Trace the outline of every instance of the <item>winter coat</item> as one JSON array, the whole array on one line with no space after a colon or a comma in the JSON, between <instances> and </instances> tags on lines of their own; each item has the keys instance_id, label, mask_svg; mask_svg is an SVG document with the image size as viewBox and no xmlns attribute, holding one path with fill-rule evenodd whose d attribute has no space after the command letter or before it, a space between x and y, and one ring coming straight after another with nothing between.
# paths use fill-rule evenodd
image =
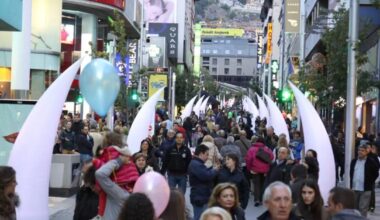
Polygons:
<instances>
[{"instance_id":1,"label":"winter coat","mask_svg":"<svg viewBox=\"0 0 380 220\"><path fill-rule=\"evenodd\" d=\"M255 142L249 149L245 158L246 162L247 169L256 173L260 173L265 174L269 171L270 165L270 164L264 162L256 157L257 151L258 153L259 148L261 148L270 155L270 159L273 160L274 157L272 151L262 143L258 142Z\"/></svg>"},{"instance_id":2,"label":"winter coat","mask_svg":"<svg viewBox=\"0 0 380 220\"><path fill-rule=\"evenodd\" d=\"M363 217L359 211L354 209L344 209L342 210L333 216L332 216L331 220L348 220L346 219L353 220L365 220L368 218Z\"/></svg>"},{"instance_id":3,"label":"winter coat","mask_svg":"<svg viewBox=\"0 0 380 220\"><path fill-rule=\"evenodd\" d=\"M90 219L94 218L97 214L98 212L98 208L99 198L97 193L93 191L90 187L82 186L76 196L76 202L73 220L79 220Z\"/></svg>"},{"instance_id":4,"label":"winter coat","mask_svg":"<svg viewBox=\"0 0 380 220\"><path fill-rule=\"evenodd\" d=\"M235 170L231 172L225 165L219 172L216 178L216 184L223 183L227 182L235 184L239 191L239 198L241 206L244 210L246 208L248 203L249 197L249 186L247 180L246 180L244 175L240 169L235 169Z\"/></svg>"},{"instance_id":5,"label":"winter coat","mask_svg":"<svg viewBox=\"0 0 380 220\"><path fill-rule=\"evenodd\" d=\"M249 149L251 146L251 141L246 138L247 137L241 136L239 140L235 141L235 145L237 145L239 147L243 158L245 158Z\"/></svg>"},{"instance_id":6,"label":"winter coat","mask_svg":"<svg viewBox=\"0 0 380 220\"><path fill-rule=\"evenodd\" d=\"M365 165L364 176L364 191L372 191L375 183L375 181L379 175L379 163L372 158L367 156L367 157L364 167ZM353 185L353 179L355 167L357 160L357 158L356 158L351 161L350 170L350 185L351 189Z\"/></svg>"},{"instance_id":7,"label":"winter coat","mask_svg":"<svg viewBox=\"0 0 380 220\"><path fill-rule=\"evenodd\" d=\"M227 144L226 141L226 139L222 137L215 137L214 140L215 145L217 146L219 150L225 145Z\"/></svg>"},{"instance_id":8,"label":"winter coat","mask_svg":"<svg viewBox=\"0 0 380 220\"><path fill-rule=\"evenodd\" d=\"M317 219L315 215L310 211L306 211L303 215L300 210L297 206L295 207L294 207L293 211L297 217L303 220L329 220L330 218L330 217L325 207L322 207L321 212L321 218L319 219ZM309 209L311 208L306 208Z\"/></svg>"},{"instance_id":9,"label":"winter coat","mask_svg":"<svg viewBox=\"0 0 380 220\"><path fill-rule=\"evenodd\" d=\"M192 158L191 152L189 148L184 145L183 145L178 149L176 145L177 144L174 144L166 151L165 156L163 161L161 173L163 173L164 174L167 170L169 175L186 175L188 170L188 167Z\"/></svg>"},{"instance_id":10,"label":"winter coat","mask_svg":"<svg viewBox=\"0 0 380 220\"><path fill-rule=\"evenodd\" d=\"M172 139L165 138L163 142L162 143L159 148L159 153L160 151L159 155L163 158L165 153L169 148L175 144L175 140L174 138Z\"/></svg>"},{"instance_id":11,"label":"winter coat","mask_svg":"<svg viewBox=\"0 0 380 220\"><path fill-rule=\"evenodd\" d=\"M290 180L290 174L292 166L291 164L287 164L287 160L285 160L279 163L277 161L273 163L272 164L266 177L264 186L266 187L267 186L272 183L276 181L280 181L286 184L289 184Z\"/></svg>"},{"instance_id":12,"label":"winter coat","mask_svg":"<svg viewBox=\"0 0 380 220\"><path fill-rule=\"evenodd\" d=\"M190 161L188 170L190 187L191 187L190 198L191 204L198 206L202 206L207 203L212 192L213 186L213 182L216 175L217 174L215 170L211 168L207 168L202 160L196 157Z\"/></svg>"},{"instance_id":13,"label":"winter coat","mask_svg":"<svg viewBox=\"0 0 380 220\"><path fill-rule=\"evenodd\" d=\"M295 139L291 141L289 145L295 160L299 161L301 160L301 156L302 150L304 147L304 143L303 145L302 139Z\"/></svg>"},{"instance_id":14,"label":"winter coat","mask_svg":"<svg viewBox=\"0 0 380 220\"><path fill-rule=\"evenodd\" d=\"M75 139L76 137L75 132L71 130L69 131L65 129L65 130L62 131L59 138L60 138L62 145L62 149L69 150L74 150L76 147Z\"/></svg>"},{"instance_id":15,"label":"winter coat","mask_svg":"<svg viewBox=\"0 0 380 220\"><path fill-rule=\"evenodd\" d=\"M93 138L89 135L87 135L81 134L77 136L77 151L81 154L86 154L92 156L93 154L93 148L94 142Z\"/></svg>"},{"instance_id":16,"label":"winter coat","mask_svg":"<svg viewBox=\"0 0 380 220\"><path fill-rule=\"evenodd\" d=\"M219 151L215 144L210 142L203 142L200 144L206 145L209 149L209 155L207 160L205 164L207 168L208 167L212 167L214 168L220 165L220 162L223 158L219 152Z\"/></svg>"}]
</instances>

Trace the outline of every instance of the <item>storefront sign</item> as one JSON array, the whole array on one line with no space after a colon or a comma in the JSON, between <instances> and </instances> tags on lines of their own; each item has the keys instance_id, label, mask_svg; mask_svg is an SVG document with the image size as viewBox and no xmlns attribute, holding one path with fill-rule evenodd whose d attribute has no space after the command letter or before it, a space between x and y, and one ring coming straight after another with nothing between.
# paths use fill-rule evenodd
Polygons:
<instances>
[{"instance_id":1,"label":"storefront sign","mask_svg":"<svg viewBox=\"0 0 380 220\"><path fill-rule=\"evenodd\" d=\"M292 33L298 33L300 30L299 23L300 25L300 0L288 0L286 1L285 2L285 32Z\"/></svg>"},{"instance_id":2,"label":"storefront sign","mask_svg":"<svg viewBox=\"0 0 380 220\"><path fill-rule=\"evenodd\" d=\"M169 59L172 58L176 59L178 55L178 24L174 23L150 23L149 25L149 29L148 33L150 34L157 35L161 37L165 37L166 41L167 56Z\"/></svg>"},{"instance_id":3,"label":"storefront sign","mask_svg":"<svg viewBox=\"0 0 380 220\"><path fill-rule=\"evenodd\" d=\"M272 23L268 23L267 41L266 61L266 64L269 64L271 58L272 50Z\"/></svg>"},{"instance_id":4,"label":"storefront sign","mask_svg":"<svg viewBox=\"0 0 380 220\"><path fill-rule=\"evenodd\" d=\"M123 10L125 9L125 0L90 0L92 1L108 5L113 6L119 8Z\"/></svg>"}]
</instances>

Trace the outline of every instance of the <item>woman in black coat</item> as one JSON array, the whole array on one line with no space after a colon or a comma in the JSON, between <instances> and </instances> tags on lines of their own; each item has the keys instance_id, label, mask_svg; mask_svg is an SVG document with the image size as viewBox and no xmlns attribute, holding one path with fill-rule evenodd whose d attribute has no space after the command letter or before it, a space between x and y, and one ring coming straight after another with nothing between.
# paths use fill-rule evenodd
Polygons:
<instances>
[{"instance_id":1,"label":"woman in black coat","mask_svg":"<svg viewBox=\"0 0 380 220\"><path fill-rule=\"evenodd\" d=\"M238 156L235 154L231 153L226 155L225 160L225 164L223 167L219 172L216 179L216 184L223 183L227 183L227 182L235 184L239 191L239 199L240 205L244 210L247 207L249 198L249 186L247 180L246 180L244 175L238 166L239 162Z\"/></svg>"}]
</instances>

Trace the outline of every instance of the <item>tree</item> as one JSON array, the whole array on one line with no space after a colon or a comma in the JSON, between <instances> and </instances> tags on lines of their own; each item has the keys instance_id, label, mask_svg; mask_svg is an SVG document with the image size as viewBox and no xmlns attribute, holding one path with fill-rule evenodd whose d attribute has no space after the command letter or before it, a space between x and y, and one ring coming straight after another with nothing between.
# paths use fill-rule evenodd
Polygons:
<instances>
[{"instance_id":1,"label":"tree","mask_svg":"<svg viewBox=\"0 0 380 220\"><path fill-rule=\"evenodd\" d=\"M218 95L219 91L219 86L217 82L210 74L208 70L203 68L201 72L202 72L203 78L203 80L201 78L201 85L203 81L203 86L205 91L207 91L209 95L214 96Z\"/></svg>"},{"instance_id":2,"label":"tree","mask_svg":"<svg viewBox=\"0 0 380 220\"><path fill-rule=\"evenodd\" d=\"M176 105L182 106L186 105L187 102L199 92L199 79L191 73L193 72L191 71L185 71L181 74L177 75L176 80L175 92L176 100Z\"/></svg>"}]
</instances>

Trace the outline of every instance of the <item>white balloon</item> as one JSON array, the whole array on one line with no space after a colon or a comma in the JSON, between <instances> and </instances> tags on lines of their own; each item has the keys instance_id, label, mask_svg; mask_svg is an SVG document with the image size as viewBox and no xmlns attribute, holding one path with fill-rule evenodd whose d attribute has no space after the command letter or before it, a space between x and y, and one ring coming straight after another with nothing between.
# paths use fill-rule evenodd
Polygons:
<instances>
[{"instance_id":1,"label":"white balloon","mask_svg":"<svg viewBox=\"0 0 380 220\"><path fill-rule=\"evenodd\" d=\"M48 196L51 162L54 143L59 122L63 106L73 80L83 59L83 57L72 65L57 78L49 88L45 91L32 110L22 127L10 154L8 165L13 167L16 171L16 177L18 184L16 190L20 197L21 202L17 212L17 219L44 220L49 219L48 200Z\"/></svg>"},{"instance_id":2,"label":"white balloon","mask_svg":"<svg viewBox=\"0 0 380 220\"><path fill-rule=\"evenodd\" d=\"M264 94L264 98L266 99L268 108L270 115L271 119L271 123L273 127L276 134L278 135L282 133L284 133L286 136L288 142L290 142L288 128L284 118L283 117L281 112L277 106L271 99L271 98Z\"/></svg>"},{"instance_id":3,"label":"white balloon","mask_svg":"<svg viewBox=\"0 0 380 220\"><path fill-rule=\"evenodd\" d=\"M297 106L299 111L304 135L305 145L305 151L312 149L316 151L319 156L318 158L320 171L319 179L318 183L325 203L327 203L329 192L335 185L335 163L331 144L330 139L323 123L314 107L310 102L298 88L290 82L288 82L293 91L295 97L297 102Z\"/></svg>"},{"instance_id":4,"label":"white balloon","mask_svg":"<svg viewBox=\"0 0 380 220\"><path fill-rule=\"evenodd\" d=\"M127 139L127 143L129 148L132 153L132 154L138 152L140 149L140 145L142 140L146 139L149 135L149 129L151 125L152 121L152 117L155 113L157 103L160 98L161 93L163 92L165 87L163 87L158 90L155 94L146 101L136 116L131 126Z\"/></svg>"}]
</instances>

